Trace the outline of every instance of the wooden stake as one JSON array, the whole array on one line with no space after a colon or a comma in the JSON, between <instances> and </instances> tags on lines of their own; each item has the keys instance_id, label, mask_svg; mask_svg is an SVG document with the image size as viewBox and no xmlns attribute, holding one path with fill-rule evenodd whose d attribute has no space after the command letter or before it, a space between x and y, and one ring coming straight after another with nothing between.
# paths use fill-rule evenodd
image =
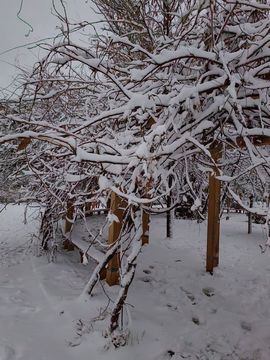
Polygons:
<instances>
[{"instance_id":1,"label":"wooden stake","mask_svg":"<svg viewBox=\"0 0 270 360\"><path fill-rule=\"evenodd\" d=\"M124 211L125 201L119 197L114 191L111 195L110 208L111 212L118 218L119 222L113 221L109 228L108 241L108 245L113 245L118 239L122 227L123 217ZM119 252L113 256L113 257L108 263L106 275L106 281L110 286L119 284L119 269L120 265Z\"/></svg>"},{"instance_id":2,"label":"wooden stake","mask_svg":"<svg viewBox=\"0 0 270 360\"><path fill-rule=\"evenodd\" d=\"M149 238L150 218L150 214L144 210L143 209L142 218L142 245L150 244L149 243Z\"/></svg>"},{"instance_id":3,"label":"wooden stake","mask_svg":"<svg viewBox=\"0 0 270 360\"><path fill-rule=\"evenodd\" d=\"M64 230L64 234L70 233L72 229L73 225L73 221L70 221L71 219L73 220L74 218L74 206L72 201L68 201L67 206L67 210L65 219ZM69 251L73 251L75 247L74 246L74 245L70 240L66 238L63 243L63 246L65 250Z\"/></svg>"},{"instance_id":4,"label":"wooden stake","mask_svg":"<svg viewBox=\"0 0 270 360\"><path fill-rule=\"evenodd\" d=\"M166 236L167 238L171 238L172 236L172 211L170 210L169 209L166 213ZM171 190L170 192L167 196L166 201L166 205L168 209L171 207L172 201L172 197ZM172 175L169 175L168 184L169 187L173 186L172 185L172 179L173 181Z\"/></svg>"},{"instance_id":5,"label":"wooden stake","mask_svg":"<svg viewBox=\"0 0 270 360\"><path fill-rule=\"evenodd\" d=\"M65 233L69 233L71 230L73 226L74 214L74 206L72 201L68 201L67 206L67 210L65 219L64 232ZM73 221L70 221L71 220Z\"/></svg>"},{"instance_id":6,"label":"wooden stake","mask_svg":"<svg viewBox=\"0 0 270 360\"><path fill-rule=\"evenodd\" d=\"M208 218L207 241L207 252L206 267L206 271L212 273L214 268L219 265L219 246L220 224L219 214L220 210L220 191L221 189L220 182L215 176L219 174L217 167L216 166L213 168L215 175L210 174L209 177L208 203ZM219 144L216 144L211 151L212 157L215 162L221 157L221 148Z\"/></svg>"},{"instance_id":7,"label":"wooden stake","mask_svg":"<svg viewBox=\"0 0 270 360\"><path fill-rule=\"evenodd\" d=\"M219 261L219 242L220 224L219 220L220 202L220 182L215 177L210 175L209 179L208 202L208 219L207 242L207 249L206 270L212 273L214 267L218 265ZM270 145L270 136L265 135L261 135L255 136L256 135L248 137L253 145L258 146L263 146ZM229 146L233 148L238 147L243 148L247 147L243 136L239 136L233 141L230 139L226 139L227 146ZM221 156L221 144L215 143L211 151L212 157L216 162ZM218 175L218 169L214 166L214 172ZM269 235L270 233L270 225L269 227Z\"/></svg>"},{"instance_id":8,"label":"wooden stake","mask_svg":"<svg viewBox=\"0 0 270 360\"><path fill-rule=\"evenodd\" d=\"M248 214L248 234L251 234L252 232L252 214L250 211ZM253 196L252 194L249 198L250 199L250 203L249 205L251 209L253 206Z\"/></svg>"},{"instance_id":9,"label":"wooden stake","mask_svg":"<svg viewBox=\"0 0 270 360\"><path fill-rule=\"evenodd\" d=\"M148 211L144 210L142 210L142 238L141 236L142 241L142 245L150 244L149 243L149 239L150 221L150 214ZM146 191L144 196L148 198L149 198L149 193L152 188L152 182L150 178L146 185ZM149 209L150 211L150 208Z\"/></svg>"}]
</instances>

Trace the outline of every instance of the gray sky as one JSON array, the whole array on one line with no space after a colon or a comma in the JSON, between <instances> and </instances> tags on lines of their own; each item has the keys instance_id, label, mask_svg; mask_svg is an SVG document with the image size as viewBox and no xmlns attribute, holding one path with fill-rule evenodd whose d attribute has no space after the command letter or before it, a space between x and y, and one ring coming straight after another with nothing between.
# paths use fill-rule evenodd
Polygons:
<instances>
[{"instance_id":1,"label":"gray sky","mask_svg":"<svg viewBox=\"0 0 270 360\"><path fill-rule=\"evenodd\" d=\"M18 70L14 66L30 67L37 59L40 53L35 49L28 49L32 46L20 47L22 45L36 41L40 39L52 36L56 33L56 28L58 21L51 13L52 4L50 0L0 0L0 89L9 85ZM89 3L85 0L65 0L67 7L68 13L72 19L82 20L96 20L96 16L91 9ZM30 27L18 18L17 14L22 4L22 8L19 16L33 27L33 31L29 33ZM58 7L60 9L59 0L54 0ZM11 51L8 50L19 47Z\"/></svg>"}]
</instances>

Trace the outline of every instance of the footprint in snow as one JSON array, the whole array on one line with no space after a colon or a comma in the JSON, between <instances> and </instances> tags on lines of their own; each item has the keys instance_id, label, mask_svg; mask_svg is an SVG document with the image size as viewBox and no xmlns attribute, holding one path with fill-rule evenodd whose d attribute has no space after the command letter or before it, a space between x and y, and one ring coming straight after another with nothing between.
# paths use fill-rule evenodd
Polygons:
<instances>
[{"instance_id":1,"label":"footprint in snow","mask_svg":"<svg viewBox=\"0 0 270 360\"><path fill-rule=\"evenodd\" d=\"M196 325L200 325L200 320L198 316L193 316L192 318L192 322Z\"/></svg>"},{"instance_id":2,"label":"footprint in snow","mask_svg":"<svg viewBox=\"0 0 270 360\"><path fill-rule=\"evenodd\" d=\"M252 326L251 323L250 323L246 321L241 321L240 326L241 324L241 328L245 331L250 332L252 330Z\"/></svg>"},{"instance_id":3,"label":"footprint in snow","mask_svg":"<svg viewBox=\"0 0 270 360\"><path fill-rule=\"evenodd\" d=\"M182 287L179 288L185 293L185 294L190 301L191 301L192 305L196 305L197 303L195 296L190 292Z\"/></svg>"},{"instance_id":4,"label":"footprint in snow","mask_svg":"<svg viewBox=\"0 0 270 360\"><path fill-rule=\"evenodd\" d=\"M207 297L211 297L215 295L215 289L211 287L205 287L207 288L203 288L202 291Z\"/></svg>"},{"instance_id":5,"label":"footprint in snow","mask_svg":"<svg viewBox=\"0 0 270 360\"><path fill-rule=\"evenodd\" d=\"M177 311L178 309L179 308L175 305L170 303L167 303L166 306L167 308L173 311Z\"/></svg>"},{"instance_id":6,"label":"footprint in snow","mask_svg":"<svg viewBox=\"0 0 270 360\"><path fill-rule=\"evenodd\" d=\"M147 269L145 269L142 271L146 274L151 274L151 270Z\"/></svg>"},{"instance_id":7,"label":"footprint in snow","mask_svg":"<svg viewBox=\"0 0 270 360\"><path fill-rule=\"evenodd\" d=\"M143 276L145 277L141 277L140 280L146 283L151 283L153 280L153 278L149 276Z\"/></svg>"}]
</instances>

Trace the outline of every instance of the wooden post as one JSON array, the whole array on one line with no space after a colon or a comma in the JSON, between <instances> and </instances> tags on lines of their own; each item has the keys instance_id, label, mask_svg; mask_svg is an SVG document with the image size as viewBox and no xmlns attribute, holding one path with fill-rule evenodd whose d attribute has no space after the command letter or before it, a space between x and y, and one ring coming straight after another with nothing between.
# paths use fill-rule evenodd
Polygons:
<instances>
[{"instance_id":1,"label":"wooden post","mask_svg":"<svg viewBox=\"0 0 270 360\"><path fill-rule=\"evenodd\" d=\"M207 241L207 252L206 267L206 271L212 273L214 268L219 265L219 246L220 224L219 214L220 210L220 189L221 191L220 181L215 177L220 173L215 165L214 167L214 175L210 174L209 177L208 202L208 218ZM219 144L215 144L215 145L211 150L211 156L216 163L221 156L221 147Z\"/></svg>"},{"instance_id":2,"label":"wooden post","mask_svg":"<svg viewBox=\"0 0 270 360\"><path fill-rule=\"evenodd\" d=\"M71 219L74 220L74 211L75 211L74 207L73 202L69 200L67 203L67 209L64 226L64 234L70 233L70 232L72 229L73 225L73 221L70 221ZM63 246L65 250L69 251L73 251L74 249L74 245L70 240L66 238L63 242Z\"/></svg>"},{"instance_id":3,"label":"wooden post","mask_svg":"<svg viewBox=\"0 0 270 360\"><path fill-rule=\"evenodd\" d=\"M149 243L149 239L150 221L150 212L149 214L150 208L149 206L149 212L143 209L142 212L142 235L141 239L142 241L142 245L150 244ZM144 197L149 198L149 192L151 191L152 187L152 183L151 179L149 179L146 185Z\"/></svg>"},{"instance_id":4,"label":"wooden post","mask_svg":"<svg viewBox=\"0 0 270 360\"><path fill-rule=\"evenodd\" d=\"M252 214L250 211L248 214L248 234L251 234L252 232ZM249 207L252 208L253 206L253 195L250 195L249 200L250 200Z\"/></svg>"},{"instance_id":5,"label":"wooden post","mask_svg":"<svg viewBox=\"0 0 270 360\"><path fill-rule=\"evenodd\" d=\"M210 175L209 182L208 209L208 219L207 242L207 251L206 270L212 273L214 267L218 265L219 259L219 234L220 226L219 219L220 197L220 183L215 177ZM261 146L270 145L270 136L265 135L261 135L255 136L248 137L254 146ZM227 144L235 149L235 145L241 148L245 148L246 146L243 136L236 137L236 141L232 141L228 139ZM211 150L212 158L216 161L220 158L221 154L221 149L220 145L216 142ZM218 169L214 166L214 172L218 175ZM270 223L269 225L269 236L270 234Z\"/></svg>"},{"instance_id":6,"label":"wooden post","mask_svg":"<svg viewBox=\"0 0 270 360\"><path fill-rule=\"evenodd\" d=\"M270 239L270 223L268 223L270 222L266 223L266 225L268 228L268 233L267 234ZM270 195L268 195L267 206L269 210L270 204Z\"/></svg>"},{"instance_id":7,"label":"wooden post","mask_svg":"<svg viewBox=\"0 0 270 360\"><path fill-rule=\"evenodd\" d=\"M74 207L73 202L69 200L67 203L67 210L65 220L64 232L67 233L69 233L71 230L73 225L74 213ZM73 221L70 221L71 220Z\"/></svg>"},{"instance_id":8,"label":"wooden post","mask_svg":"<svg viewBox=\"0 0 270 360\"><path fill-rule=\"evenodd\" d=\"M172 236L172 212L173 211L169 210L166 213L166 236L167 238L171 238ZM172 197L171 190L167 196L166 203L166 205L168 209L171 207L172 200L171 195ZM173 186L172 185L172 175L169 175L168 184L169 187Z\"/></svg>"},{"instance_id":9,"label":"wooden post","mask_svg":"<svg viewBox=\"0 0 270 360\"><path fill-rule=\"evenodd\" d=\"M118 239L122 226L123 217L124 211L125 201L119 197L114 191L111 195L110 208L111 212L118 218L119 222L113 221L109 228L108 241L108 245L113 245ZM110 286L119 284L119 270L120 264L119 253L116 253L113 257L109 262L107 267L106 276L106 281Z\"/></svg>"},{"instance_id":10,"label":"wooden post","mask_svg":"<svg viewBox=\"0 0 270 360\"><path fill-rule=\"evenodd\" d=\"M150 244L149 243L149 236L150 214L144 210L141 211L143 211L142 216L142 245Z\"/></svg>"}]
</instances>

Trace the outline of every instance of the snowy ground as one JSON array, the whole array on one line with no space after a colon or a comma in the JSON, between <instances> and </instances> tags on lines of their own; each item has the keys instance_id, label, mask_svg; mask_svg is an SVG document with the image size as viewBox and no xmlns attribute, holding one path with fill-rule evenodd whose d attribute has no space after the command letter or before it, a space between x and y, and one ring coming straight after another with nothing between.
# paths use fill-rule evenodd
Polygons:
<instances>
[{"instance_id":1,"label":"snowy ground","mask_svg":"<svg viewBox=\"0 0 270 360\"><path fill-rule=\"evenodd\" d=\"M10 205L0 216L0 360L133 360L185 360L270 360L270 249L262 254L259 245L266 241L261 225L255 225L253 235L247 235L246 215L234 214L229 221L222 220L221 253L220 266L212 276L205 273L205 252L206 224L198 224L192 221L174 220L174 238L170 240L164 238L166 220L162 217L155 217L152 222L150 236L151 242L141 255L135 280L130 291L128 308L132 321L130 325L131 330L127 346L115 350L101 334L104 329L103 318L108 300L104 292L111 298L116 292L115 288L99 287L92 298L87 301L79 297L94 265L80 265L78 254L59 252L56 263L49 263L46 256L38 257L34 238L30 235L36 231L37 223L35 209L30 210L31 215L26 225L22 224L24 208Z\"/></svg>"}]
</instances>

